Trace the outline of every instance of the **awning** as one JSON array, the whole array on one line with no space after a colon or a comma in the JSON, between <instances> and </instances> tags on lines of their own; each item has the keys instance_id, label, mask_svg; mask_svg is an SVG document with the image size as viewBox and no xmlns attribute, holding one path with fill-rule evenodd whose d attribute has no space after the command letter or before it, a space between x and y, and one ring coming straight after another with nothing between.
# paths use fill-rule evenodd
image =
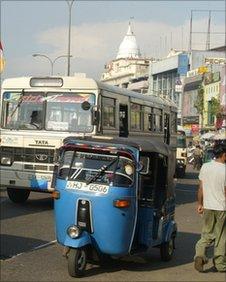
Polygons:
<instances>
[{"instance_id":1,"label":"awning","mask_svg":"<svg viewBox=\"0 0 226 282\"><path fill-rule=\"evenodd\" d=\"M226 140L226 131L222 131L222 132L215 134L216 135L212 138L215 140Z\"/></svg>"},{"instance_id":2,"label":"awning","mask_svg":"<svg viewBox=\"0 0 226 282\"><path fill-rule=\"evenodd\" d=\"M200 136L200 139L212 139L215 135L216 134L212 132L208 132Z\"/></svg>"}]
</instances>

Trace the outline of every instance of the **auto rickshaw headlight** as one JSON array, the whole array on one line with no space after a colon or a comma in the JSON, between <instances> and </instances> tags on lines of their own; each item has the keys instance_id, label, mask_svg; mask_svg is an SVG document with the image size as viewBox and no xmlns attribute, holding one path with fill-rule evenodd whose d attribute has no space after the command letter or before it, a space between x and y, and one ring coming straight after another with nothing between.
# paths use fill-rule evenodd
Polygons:
<instances>
[{"instance_id":1,"label":"auto rickshaw headlight","mask_svg":"<svg viewBox=\"0 0 226 282\"><path fill-rule=\"evenodd\" d=\"M73 226L68 227L67 232L68 235L73 239L77 238L79 237L81 233L81 229L77 226L75 225L71 225Z\"/></svg>"},{"instance_id":2,"label":"auto rickshaw headlight","mask_svg":"<svg viewBox=\"0 0 226 282\"><path fill-rule=\"evenodd\" d=\"M133 174L134 172L134 167L132 165L128 164L124 166L126 167L124 168L127 175L129 175L129 176Z\"/></svg>"}]
</instances>

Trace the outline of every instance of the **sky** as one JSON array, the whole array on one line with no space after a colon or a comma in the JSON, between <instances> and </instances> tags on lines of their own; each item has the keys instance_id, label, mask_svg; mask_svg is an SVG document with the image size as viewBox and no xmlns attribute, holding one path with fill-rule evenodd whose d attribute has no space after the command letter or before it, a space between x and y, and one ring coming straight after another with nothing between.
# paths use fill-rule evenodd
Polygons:
<instances>
[{"instance_id":1,"label":"sky","mask_svg":"<svg viewBox=\"0 0 226 282\"><path fill-rule=\"evenodd\" d=\"M192 40L192 49L205 49L207 36L208 10L211 10L211 47L221 46L225 44L225 1L185 1L181 0L175 1L81 1L75 0L72 7L71 42L71 75L76 72L86 73L88 77L99 79L106 63L116 58L119 46L127 32L129 20L131 22L132 28L137 40L142 56L146 58L159 58L167 56L171 48L187 50L189 43L189 26L191 11L193 9L193 32L203 32L201 33L193 33ZM3 47L4 57L6 61L6 65L2 75L2 79L10 77L42 75L43 76L49 75L51 71L51 65L47 58L41 57L32 57L36 53L43 54L53 60L60 56L67 55L69 10L66 0L39 1L29 0L25 1L1 0L1 32L0 36ZM54 62L53 69L55 75L65 75L67 71L67 57L61 57Z\"/></svg>"}]
</instances>

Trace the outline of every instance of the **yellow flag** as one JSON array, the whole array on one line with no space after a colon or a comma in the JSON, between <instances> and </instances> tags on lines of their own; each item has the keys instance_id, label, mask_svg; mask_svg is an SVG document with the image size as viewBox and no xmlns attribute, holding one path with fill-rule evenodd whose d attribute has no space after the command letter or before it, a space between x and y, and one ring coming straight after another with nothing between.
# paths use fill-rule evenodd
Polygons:
<instances>
[{"instance_id":1,"label":"yellow flag","mask_svg":"<svg viewBox=\"0 0 226 282\"><path fill-rule=\"evenodd\" d=\"M0 40L0 72L1 74L4 69L5 65L5 61L3 55L3 49L2 45Z\"/></svg>"}]
</instances>

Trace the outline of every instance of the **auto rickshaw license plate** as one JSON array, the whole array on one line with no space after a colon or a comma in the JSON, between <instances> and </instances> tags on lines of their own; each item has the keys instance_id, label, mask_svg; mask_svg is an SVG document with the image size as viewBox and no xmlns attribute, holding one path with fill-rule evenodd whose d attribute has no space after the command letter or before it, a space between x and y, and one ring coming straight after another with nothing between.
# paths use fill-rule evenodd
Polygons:
<instances>
[{"instance_id":1,"label":"auto rickshaw license plate","mask_svg":"<svg viewBox=\"0 0 226 282\"><path fill-rule=\"evenodd\" d=\"M109 186L105 185L96 184L92 184L86 185L87 184L83 182L71 181L67 181L66 189L73 189L81 191L96 193L103 194L107 194L108 192Z\"/></svg>"}]
</instances>

